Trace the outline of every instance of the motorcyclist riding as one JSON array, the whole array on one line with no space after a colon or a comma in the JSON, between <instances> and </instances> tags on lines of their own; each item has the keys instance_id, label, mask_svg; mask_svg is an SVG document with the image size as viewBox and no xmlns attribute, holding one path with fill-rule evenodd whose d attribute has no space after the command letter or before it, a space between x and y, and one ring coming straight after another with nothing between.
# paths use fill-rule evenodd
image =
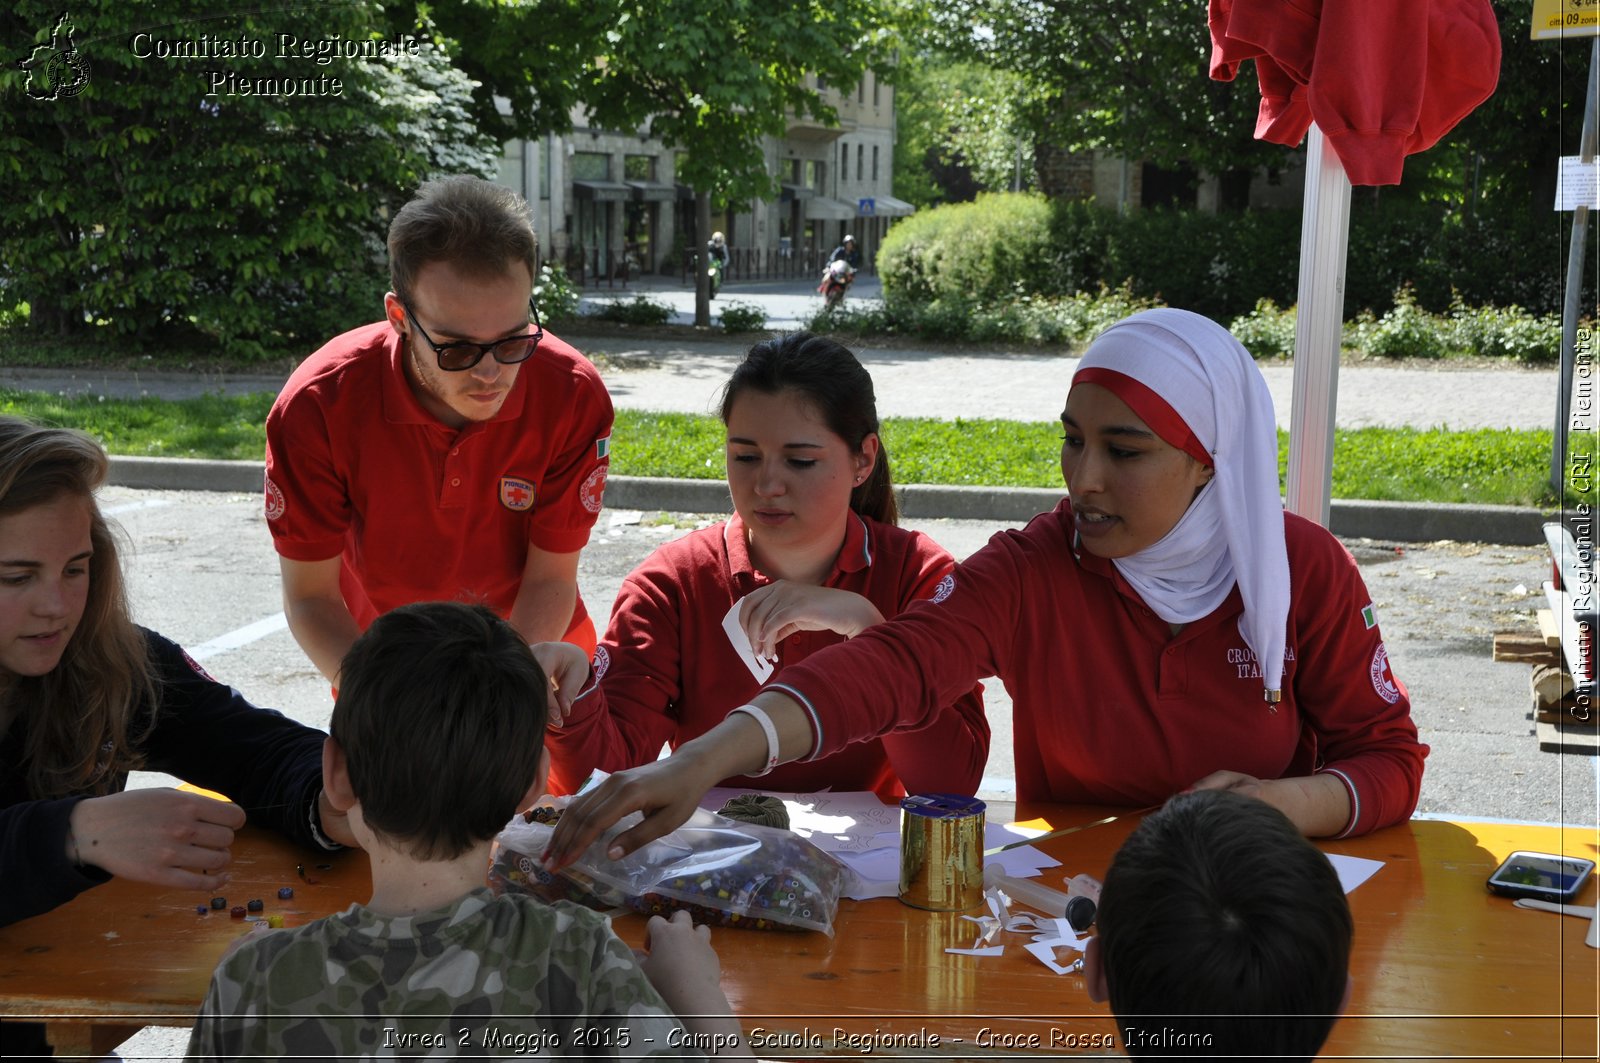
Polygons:
<instances>
[{"instance_id":1,"label":"motorcyclist riding","mask_svg":"<svg viewBox=\"0 0 1600 1063\"><path fill-rule=\"evenodd\" d=\"M831 254L829 262L843 259L850 267L852 272L861 267L861 253L852 234L846 234L842 239L841 243Z\"/></svg>"},{"instance_id":2,"label":"motorcyclist riding","mask_svg":"<svg viewBox=\"0 0 1600 1063\"><path fill-rule=\"evenodd\" d=\"M825 306L829 311L841 303L846 289L853 281L853 277L861 262L861 255L853 236L847 234L828 260L818 290L824 294Z\"/></svg>"},{"instance_id":3,"label":"motorcyclist riding","mask_svg":"<svg viewBox=\"0 0 1600 1063\"><path fill-rule=\"evenodd\" d=\"M713 233L707 244L710 298L715 298L722 281L723 273L727 263L728 253L724 235L720 230Z\"/></svg>"}]
</instances>

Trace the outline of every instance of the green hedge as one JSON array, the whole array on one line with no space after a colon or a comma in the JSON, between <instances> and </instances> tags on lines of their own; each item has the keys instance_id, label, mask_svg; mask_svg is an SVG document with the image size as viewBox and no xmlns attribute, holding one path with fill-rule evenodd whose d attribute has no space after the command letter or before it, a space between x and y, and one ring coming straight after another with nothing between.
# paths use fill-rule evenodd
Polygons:
<instances>
[{"instance_id":1,"label":"green hedge","mask_svg":"<svg viewBox=\"0 0 1600 1063\"><path fill-rule=\"evenodd\" d=\"M994 194L920 213L896 225L885 238L877 262L888 301L996 306L1025 295L1051 297L1125 286L1137 298L1188 308L1224 320L1249 314L1263 298L1286 307L1297 300L1301 215L1297 210L1256 210L1240 214L1156 209L1121 215L1088 202L1048 200L1035 194ZM1396 291L1409 290L1420 308L1441 314L1456 305L1520 306L1535 314L1560 314L1564 236L1557 215L1533 217L1524 212L1482 210L1470 217L1430 204L1357 200L1351 210L1346 279L1346 317L1368 310L1380 316L1393 307Z\"/></svg>"}]
</instances>

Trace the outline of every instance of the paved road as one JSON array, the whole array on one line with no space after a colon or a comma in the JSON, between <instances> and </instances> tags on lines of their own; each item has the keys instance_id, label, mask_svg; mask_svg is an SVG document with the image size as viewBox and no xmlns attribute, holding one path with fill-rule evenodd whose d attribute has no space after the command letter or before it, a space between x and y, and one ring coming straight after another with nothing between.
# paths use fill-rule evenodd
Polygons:
<instances>
[{"instance_id":1,"label":"paved road","mask_svg":"<svg viewBox=\"0 0 1600 1063\"><path fill-rule=\"evenodd\" d=\"M882 417L989 418L1048 422L1057 419L1077 360L1061 353L1021 347L966 354L930 350L907 344L856 348L872 375ZM1338 381L1337 423L1340 427L1385 426L1550 429L1554 418L1558 376L1553 368L1532 369L1509 365L1490 368L1400 367L1380 365L1343 366ZM712 412L730 371L756 336L728 337L718 331L670 339L641 339L585 331L580 319L557 332L600 361L606 382L619 408L701 413ZM283 376L36 370L0 366L0 387L115 396L190 397L211 392L277 391ZM730 299L757 302L767 309L770 328L798 328L818 306L818 298L807 284L792 282L734 282L713 305L713 314ZM673 305L678 323L692 322L693 293L653 278L626 290L597 289L583 299L585 309L642 292ZM1262 365L1281 427L1289 427L1292 366L1267 362ZM860 281L852 298L876 298L876 279ZM1588 423L1593 426L1593 380L1586 377L1574 384L1590 397Z\"/></svg>"},{"instance_id":2,"label":"paved road","mask_svg":"<svg viewBox=\"0 0 1600 1063\"><path fill-rule=\"evenodd\" d=\"M1338 381L1338 427L1389 426L1550 429L1554 420L1559 375L1554 368L1531 369L1513 365L1466 369L1439 367L1401 368L1382 364L1343 367ZM932 353L909 345L859 350L859 355L874 377L881 415L1052 421L1058 417L1077 359L1024 347L979 355ZM743 350L743 342L679 344L597 338L580 346L638 365L630 371L612 370L606 380L620 406L704 413L714 407L718 389ZM770 329L795 329L809 321L821 302L809 285L791 281L735 282L726 285L712 307L713 320L726 302L752 302L764 307ZM581 301L586 313L608 302L625 301L640 293L673 306L675 324L693 324L693 293L674 282L648 278L630 291L595 289ZM1293 367L1265 362L1261 367L1273 396L1279 426L1288 429ZM864 303L882 297L877 278L862 276L847 298ZM580 335L582 326L568 326L568 331ZM1592 406L1586 424L1594 424Z\"/></svg>"}]
</instances>

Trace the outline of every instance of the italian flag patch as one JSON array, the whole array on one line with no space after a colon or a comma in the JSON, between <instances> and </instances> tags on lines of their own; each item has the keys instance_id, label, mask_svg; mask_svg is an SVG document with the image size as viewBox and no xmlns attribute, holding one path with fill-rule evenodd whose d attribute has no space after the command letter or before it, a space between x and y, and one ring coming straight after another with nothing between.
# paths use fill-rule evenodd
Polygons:
<instances>
[{"instance_id":1,"label":"italian flag patch","mask_svg":"<svg viewBox=\"0 0 1600 1063\"><path fill-rule=\"evenodd\" d=\"M606 459L608 457L610 448L610 437L608 436L595 440L596 460Z\"/></svg>"},{"instance_id":2,"label":"italian flag patch","mask_svg":"<svg viewBox=\"0 0 1600 1063\"><path fill-rule=\"evenodd\" d=\"M1373 606L1370 603L1361 610L1361 615L1367 630L1370 630L1375 627L1377 623L1375 613Z\"/></svg>"}]
</instances>

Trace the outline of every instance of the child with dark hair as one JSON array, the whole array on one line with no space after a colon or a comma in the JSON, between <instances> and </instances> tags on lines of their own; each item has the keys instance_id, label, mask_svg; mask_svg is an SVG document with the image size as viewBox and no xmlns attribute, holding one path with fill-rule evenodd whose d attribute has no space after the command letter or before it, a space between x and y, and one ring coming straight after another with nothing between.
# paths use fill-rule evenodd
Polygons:
<instances>
[{"instance_id":1,"label":"child with dark hair","mask_svg":"<svg viewBox=\"0 0 1600 1063\"><path fill-rule=\"evenodd\" d=\"M1098 936L1090 938L1084 962L1092 1000L1111 1002L1127 1052L1134 1057L1199 1056L1308 1060L1317 1054L1347 1000L1353 923L1344 892L1331 863L1281 812L1262 801L1231 791L1203 790L1178 795L1142 822L1120 849L1105 880L1097 916Z\"/></svg>"},{"instance_id":2,"label":"child with dark hair","mask_svg":"<svg viewBox=\"0 0 1600 1063\"><path fill-rule=\"evenodd\" d=\"M727 477L735 513L727 520L663 545L626 577L593 663L571 644L547 643L534 648L559 687L550 737L553 790L572 793L595 768L613 772L656 760L665 742L676 747L715 727L732 713L760 712L748 703L764 681L740 650L781 666L792 664L945 592L954 559L924 534L900 528L887 454L881 441L872 377L849 350L829 338L800 332L754 344L727 383L720 412L726 427ZM925 725L866 741L812 762L787 765L753 785L750 776L731 777L724 784L786 791L873 790L890 800L911 792L975 792L987 757L989 734L980 688L969 682L953 692ZM723 625L735 606L744 648Z\"/></svg>"},{"instance_id":3,"label":"child with dark hair","mask_svg":"<svg viewBox=\"0 0 1600 1063\"><path fill-rule=\"evenodd\" d=\"M741 1047L741 1033L719 984L719 965L706 928L695 928L684 913L649 923L649 955L638 962L603 916L563 901L552 905L523 895L494 896L484 885L492 839L515 812L542 793L548 763L543 752L545 676L521 636L486 607L423 602L380 616L343 659L340 690L323 756L327 790L372 861L373 896L368 903L293 930L252 935L220 963L191 1039L188 1054L206 1060L290 1055L341 1058L404 1054L431 1047L472 1055L684 1055L684 1043Z\"/></svg>"}]
</instances>

